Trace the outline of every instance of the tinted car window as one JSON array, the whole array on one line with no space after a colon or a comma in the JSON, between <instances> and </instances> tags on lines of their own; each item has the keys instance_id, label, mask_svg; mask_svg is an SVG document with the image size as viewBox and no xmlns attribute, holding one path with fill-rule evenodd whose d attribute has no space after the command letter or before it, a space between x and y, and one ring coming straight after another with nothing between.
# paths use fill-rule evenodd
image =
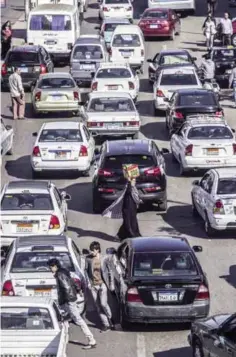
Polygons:
<instances>
[{"instance_id":1,"label":"tinted car window","mask_svg":"<svg viewBox=\"0 0 236 357\"><path fill-rule=\"evenodd\" d=\"M71 272L75 270L70 256L68 252L44 252L34 251L32 252L19 252L15 254L12 264L11 269L11 273L22 272L33 272L46 271L50 271L48 264L48 260L54 258L59 260L63 268L64 268Z\"/></svg>"},{"instance_id":2,"label":"tinted car window","mask_svg":"<svg viewBox=\"0 0 236 357\"><path fill-rule=\"evenodd\" d=\"M220 179L218 183L217 194L231 194L235 195L236 193L236 178L226 178L224 179Z\"/></svg>"},{"instance_id":3,"label":"tinted car window","mask_svg":"<svg viewBox=\"0 0 236 357\"><path fill-rule=\"evenodd\" d=\"M148 155L129 155L123 154L125 155L110 156L106 157L105 160L104 164L104 168L111 169L122 169L122 166L126 164L132 164L137 165L141 168L149 167L154 166L154 161L152 156Z\"/></svg>"},{"instance_id":4,"label":"tinted car window","mask_svg":"<svg viewBox=\"0 0 236 357\"><path fill-rule=\"evenodd\" d=\"M193 71L192 73L171 73L165 74L164 72L161 78L161 85L166 85L170 86L174 85L175 86L192 85L196 85L198 84L196 76Z\"/></svg>"},{"instance_id":5,"label":"tinted car window","mask_svg":"<svg viewBox=\"0 0 236 357\"><path fill-rule=\"evenodd\" d=\"M75 47L73 53L73 59L82 60L101 59L103 58L103 54L102 50L100 46L86 45L79 45Z\"/></svg>"},{"instance_id":6,"label":"tinted car window","mask_svg":"<svg viewBox=\"0 0 236 357\"><path fill-rule=\"evenodd\" d=\"M214 95L210 93L205 93L207 94L180 94L179 99L179 105L182 106L215 106L217 103Z\"/></svg>"},{"instance_id":7,"label":"tinted car window","mask_svg":"<svg viewBox=\"0 0 236 357\"><path fill-rule=\"evenodd\" d=\"M151 18L164 19L168 19L168 12L156 11L146 11L143 16L143 18Z\"/></svg>"},{"instance_id":8,"label":"tinted car window","mask_svg":"<svg viewBox=\"0 0 236 357\"><path fill-rule=\"evenodd\" d=\"M54 329L53 323L51 319L51 316L48 309L37 307L1 307L1 329L4 330L50 330Z\"/></svg>"},{"instance_id":9,"label":"tinted car window","mask_svg":"<svg viewBox=\"0 0 236 357\"><path fill-rule=\"evenodd\" d=\"M130 78L131 76L131 74L129 70L125 68L111 68L109 69L102 69L97 73L96 78Z\"/></svg>"},{"instance_id":10,"label":"tinted car window","mask_svg":"<svg viewBox=\"0 0 236 357\"><path fill-rule=\"evenodd\" d=\"M25 52L21 51L23 52L12 52L10 53L8 58L8 62L15 63L13 62L18 62L22 64L25 64L30 63L35 64L39 63L39 56L37 52Z\"/></svg>"},{"instance_id":11,"label":"tinted car window","mask_svg":"<svg viewBox=\"0 0 236 357\"><path fill-rule=\"evenodd\" d=\"M15 193L11 193L9 194L5 194L3 197L1 204L1 210L25 210L30 211L30 210L34 211L39 210L45 211L46 210L53 210L53 206L50 195L48 194L39 194L23 193L19 194Z\"/></svg>"},{"instance_id":12,"label":"tinted car window","mask_svg":"<svg viewBox=\"0 0 236 357\"><path fill-rule=\"evenodd\" d=\"M51 89L60 88L74 88L75 86L75 84L73 80L69 78L45 78L41 80L38 85L38 88L43 89L48 89L53 88Z\"/></svg>"},{"instance_id":13,"label":"tinted car window","mask_svg":"<svg viewBox=\"0 0 236 357\"><path fill-rule=\"evenodd\" d=\"M191 275L197 275L197 269L195 264L190 254L191 253L183 252L149 252L147 253L137 253L134 255L133 270L133 276L137 277L148 276L168 276Z\"/></svg>"},{"instance_id":14,"label":"tinted car window","mask_svg":"<svg viewBox=\"0 0 236 357\"><path fill-rule=\"evenodd\" d=\"M82 139L81 131L76 129L52 129L50 130L43 130L40 136L39 141L40 142L62 142L66 141L71 142L80 142L84 141Z\"/></svg>"},{"instance_id":15,"label":"tinted car window","mask_svg":"<svg viewBox=\"0 0 236 357\"><path fill-rule=\"evenodd\" d=\"M110 24L105 24L104 31L109 32L113 32L116 28L118 25L124 25L124 23L108 23Z\"/></svg>"},{"instance_id":16,"label":"tinted car window","mask_svg":"<svg viewBox=\"0 0 236 357\"><path fill-rule=\"evenodd\" d=\"M201 126L197 127L191 128L188 134L188 138L191 139L197 140L197 139L201 140L208 139L232 139L233 137L232 133L231 132L227 127L213 126Z\"/></svg>"},{"instance_id":17,"label":"tinted car window","mask_svg":"<svg viewBox=\"0 0 236 357\"><path fill-rule=\"evenodd\" d=\"M189 63L190 61L190 60L187 54L173 54L169 55L162 55L160 61L160 65L165 65L182 64Z\"/></svg>"},{"instance_id":18,"label":"tinted car window","mask_svg":"<svg viewBox=\"0 0 236 357\"><path fill-rule=\"evenodd\" d=\"M112 44L112 46L117 47L130 47L128 46L135 47L139 47L141 44L139 36L135 34L117 34L116 36L115 34Z\"/></svg>"},{"instance_id":19,"label":"tinted car window","mask_svg":"<svg viewBox=\"0 0 236 357\"><path fill-rule=\"evenodd\" d=\"M60 14L62 15L35 15L31 16L30 23L30 30L35 31L67 31L71 30L72 26L71 25L71 17L72 16Z\"/></svg>"},{"instance_id":20,"label":"tinted car window","mask_svg":"<svg viewBox=\"0 0 236 357\"><path fill-rule=\"evenodd\" d=\"M117 98L111 97L113 98L98 98L92 99L90 103L88 108L88 112L117 112L135 111L135 108L133 103L130 99L126 98Z\"/></svg>"},{"instance_id":21,"label":"tinted car window","mask_svg":"<svg viewBox=\"0 0 236 357\"><path fill-rule=\"evenodd\" d=\"M219 50L214 50L213 55L213 59L218 59L227 58L231 59L236 58L236 50L234 49L217 49Z\"/></svg>"}]
</instances>

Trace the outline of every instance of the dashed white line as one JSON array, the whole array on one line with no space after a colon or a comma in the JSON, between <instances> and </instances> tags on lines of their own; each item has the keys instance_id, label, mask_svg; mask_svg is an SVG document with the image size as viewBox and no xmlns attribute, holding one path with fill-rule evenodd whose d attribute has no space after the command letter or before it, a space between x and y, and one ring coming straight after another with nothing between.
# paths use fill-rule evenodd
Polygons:
<instances>
[{"instance_id":1,"label":"dashed white line","mask_svg":"<svg viewBox=\"0 0 236 357\"><path fill-rule=\"evenodd\" d=\"M146 349L145 338L143 334L139 333L137 335L137 357L146 357Z\"/></svg>"}]
</instances>

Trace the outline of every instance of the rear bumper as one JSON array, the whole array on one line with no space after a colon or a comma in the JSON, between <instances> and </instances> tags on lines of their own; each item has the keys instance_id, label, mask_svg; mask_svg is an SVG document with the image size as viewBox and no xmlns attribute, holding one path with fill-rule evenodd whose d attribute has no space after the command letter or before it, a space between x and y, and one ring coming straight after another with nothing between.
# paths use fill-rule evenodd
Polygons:
<instances>
[{"instance_id":1,"label":"rear bumper","mask_svg":"<svg viewBox=\"0 0 236 357\"><path fill-rule=\"evenodd\" d=\"M168 106L168 103L166 102L164 102L163 98L155 98L154 101L154 105L156 109L166 111Z\"/></svg>"},{"instance_id":2,"label":"rear bumper","mask_svg":"<svg viewBox=\"0 0 236 357\"><path fill-rule=\"evenodd\" d=\"M142 31L144 36L147 37L169 37L171 35L172 31L173 30L163 31L159 31L158 29L154 30L156 29L147 29L141 28Z\"/></svg>"},{"instance_id":3,"label":"rear bumper","mask_svg":"<svg viewBox=\"0 0 236 357\"><path fill-rule=\"evenodd\" d=\"M111 130L107 129L103 130L88 128L90 132L94 137L99 136L130 136L135 134L138 133L140 128L138 127L136 128L128 129L126 130L122 128L122 130Z\"/></svg>"},{"instance_id":4,"label":"rear bumper","mask_svg":"<svg viewBox=\"0 0 236 357\"><path fill-rule=\"evenodd\" d=\"M33 171L37 172L48 171L65 171L63 170L72 171L74 170L83 172L89 169L90 165L89 161L87 159L85 162L81 162L78 160L71 161L67 161L59 160L61 161L51 160L52 161L32 160L31 158L31 164Z\"/></svg>"},{"instance_id":5,"label":"rear bumper","mask_svg":"<svg viewBox=\"0 0 236 357\"><path fill-rule=\"evenodd\" d=\"M0 231L1 241L2 242L2 237L4 237L4 240L7 242L9 238L9 241L19 237L26 236L32 236L49 235L60 235L64 234L64 226L59 229L50 229L47 231L39 231L36 233L26 234L28 233L8 233L10 234L4 233L3 235ZM0 244L2 245L2 243Z\"/></svg>"},{"instance_id":6,"label":"rear bumper","mask_svg":"<svg viewBox=\"0 0 236 357\"><path fill-rule=\"evenodd\" d=\"M44 101L46 102L35 102L33 103L34 109L37 112L45 112L45 111L49 112L68 111L78 111L79 109L79 105L77 101L75 102L72 101L68 102L54 101L56 102L50 102Z\"/></svg>"},{"instance_id":7,"label":"rear bumper","mask_svg":"<svg viewBox=\"0 0 236 357\"><path fill-rule=\"evenodd\" d=\"M110 11L105 13L103 11L101 15L101 16L103 19L116 18L125 18L131 20L133 20L133 12L128 12L126 11L119 13L119 15L114 11L115 12Z\"/></svg>"},{"instance_id":8,"label":"rear bumper","mask_svg":"<svg viewBox=\"0 0 236 357\"><path fill-rule=\"evenodd\" d=\"M58 61L69 61L71 52L70 51L68 52L52 52L48 51L50 54L53 60Z\"/></svg>"},{"instance_id":9,"label":"rear bumper","mask_svg":"<svg viewBox=\"0 0 236 357\"><path fill-rule=\"evenodd\" d=\"M211 157L210 156L206 158L190 158L186 157L184 163L183 161L183 166L185 170L205 169L207 169L215 167L236 167L236 158L229 159L225 158Z\"/></svg>"},{"instance_id":10,"label":"rear bumper","mask_svg":"<svg viewBox=\"0 0 236 357\"><path fill-rule=\"evenodd\" d=\"M213 228L220 231L221 230L235 230L236 228L236 222L235 215L231 214L232 215L225 215L225 217L221 217L220 215L217 216L209 215L209 220L212 227Z\"/></svg>"},{"instance_id":11,"label":"rear bumper","mask_svg":"<svg viewBox=\"0 0 236 357\"><path fill-rule=\"evenodd\" d=\"M144 202L142 203L153 202L158 202L160 203L166 200L166 191L159 191L159 192L143 194L139 194L140 199ZM109 204L115 201L120 195L118 194L109 194L98 192L97 191L96 196L98 199L108 203Z\"/></svg>"}]
</instances>

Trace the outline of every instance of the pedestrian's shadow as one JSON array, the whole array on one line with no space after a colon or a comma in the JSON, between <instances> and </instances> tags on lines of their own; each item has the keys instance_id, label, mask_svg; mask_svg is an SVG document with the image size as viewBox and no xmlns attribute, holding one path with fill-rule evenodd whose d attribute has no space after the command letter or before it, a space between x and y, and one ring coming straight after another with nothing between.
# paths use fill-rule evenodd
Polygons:
<instances>
[{"instance_id":1,"label":"pedestrian's shadow","mask_svg":"<svg viewBox=\"0 0 236 357\"><path fill-rule=\"evenodd\" d=\"M86 237L92 237L103 240L108 241L114 242L116 241L114 236L108 234L100 231L86 230L85 230L81 228L73 227L69 226L68 229L70 231L75 232L78 236L79 238Z\"/></svg>"}]
</instances>

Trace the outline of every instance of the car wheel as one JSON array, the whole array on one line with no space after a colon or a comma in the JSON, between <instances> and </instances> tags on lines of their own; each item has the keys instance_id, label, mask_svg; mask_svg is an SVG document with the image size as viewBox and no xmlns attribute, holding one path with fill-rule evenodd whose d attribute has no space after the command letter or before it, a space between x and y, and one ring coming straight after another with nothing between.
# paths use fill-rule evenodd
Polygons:
<instances>
[{"instance_id":1,"label":"car wheel","mask_svg":"<svg viewBox=\"0 0 236 357\"><path fill-rule=\"evenodd\" d=\"M214 237L216 235L217 231L213 228L212 228L207 214L205 211L205 224L204 222L205 227L205 231L208 237Z\"/></svg>"},{"instance_id":2,"label":"car wheel","mask_svg":"<svg viewBox=\"0 0 236 357\"><path fill-rule=\"evenodd\" d=\"M194 344L193 347L193 357L204 357L204 354L201 342L197 340Z\"/></svg>"},{"instance_id":3,"label":"car wheel","mask_svg":"<svg viewBox=\"0 0 236 357\"><path fill-rule=\"evenodd\" d=\"M192 201L192 213L194 217L199 217L199 214L197 210L196 205L194 201L193 195L191 195Z\"/></svg>"},{"instance_id":4,"label":"car wheel","mask_svg":"<svg viewBox=\"0 0 236 357\"><path fill-rule=\"evenodd\" d=\"M158 204L159 210L165 212L167 211L167 200L165 197L164 201Z\"/></svg>"},{"instance_id":5,"label":"car wheel","mask_svg":"<svg viewBox=\"0 0 236 357\"><path fill-rule=\"evenodd\" d=\"M124 308L122 304L120 307L120 324L122 329L125 330L130 330L130 323L126 320L124 310Z\"/></svg>"},{"instance_id":6,"label":"car wheel","mask_svg":"<svg viewBox=\"0 0 236 357\"><path fill-rule=\"evenodd\" d=\"M174 41L175 37L175 30L172 30L172 32L170 36L170 40L173 41Z\"/></svg>"},{"instance_id":7,"label":"car wheel","mask_svg":"<svg viewBox=\"0 0 236 357\"><path fill-rule=\"evenodd\" d=\"M93 206L93 213L98 214L99 214L103 211L102 210L101 204L97 197L95 193L93 193L93 204L92 202Z\"/></svg>"},{"instance_id":8,"label":"car wheel","mask_svg":"<svg viewBox=\"0 0 236 357\"><path fill-rule=\"evenodd\" d=\"M233 46L236 46L236 34L232 35L232 42Z\"/></svg>"}]
</instances>

